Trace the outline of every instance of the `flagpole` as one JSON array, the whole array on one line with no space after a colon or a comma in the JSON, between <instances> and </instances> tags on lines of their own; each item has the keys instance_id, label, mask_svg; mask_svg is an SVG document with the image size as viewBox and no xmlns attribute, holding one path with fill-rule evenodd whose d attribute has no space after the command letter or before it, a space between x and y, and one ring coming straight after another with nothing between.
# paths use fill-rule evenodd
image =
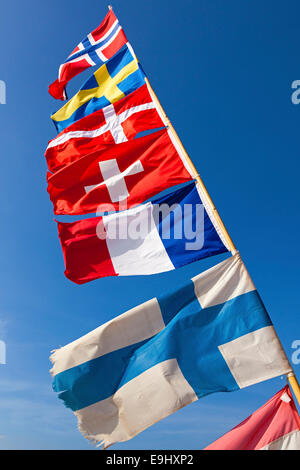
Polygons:
<instances>
[{"instance_id":1,"label":"flagpole","mask_svg":"<svg viewBox=\"0 0 300 470\"><path fill-rule=\"evenodd\" d=\"M170 120L167 116L154 91L149 82L148 78L145 76L145 81L154 101L155 102L160 113L162 119L165 125L170 131L175 140L179 146L186 160L190 167L192 172L195 176L195 178L199 185L202 192L203 193L215 220L221 231L225 240L226 240L229 250L232 254L236 254L237 250L222 220L205 186L192 161L182 143L179 137ZM108 9L111 11L113 10L112 5L108 5ZM131 46L128 44L134 56L136 56ZM139 60L136 58L137 62Z\"/></svg>"},{"instance_id":2,"label":"flagpole","mask_svg":"<svg viewBox=\"0 0 300 470\"><path fill-rule=\"evenodd\" d=\"M182 143L179 137L170 120L167 116L158 99L154 91L149 82L148 78L146 76L145 80L151 95L153 99L156 104L161 116L164 123L169 129L180 148L194 175L196 180L200 187L213 214L213 216L217 223L227 243L229 250L232 254L236 254L237 250L222 220L205 186L192 161Z\"/></svg>"},{"instance_id":3,"label":"flagpole","mask_svg":"<svg viewBox=\"0 0 300 470\"><path fill-rule=\"evenodd\" d=\"M208 204L214 218L226 242L230 252L234 255L237 251L237 250L221 218L205 186L197 170L180 139L170 120L164 110L147 77L144 78L152 98L156 105L160 115L165 125L170 131L181 150L194 175L197 182ZM297 379L293 371L292 371L286 375L288 381L294 393L300 407L300 387ZM109 10L112 10L112 6L108 5ZM136 54L132 51L134 55Z\"/></svg>"},{"instance_id":4,"label":"flagpole","mask_svg":"<svg viewBox=\"0 0 300 470\"><path fill-rule=\"evenodd\" d=\"M176 141L180 147L193 172L196 175L195 178L199 184L208 202L223 235L226 240L232 254L233 254L237 251L235 246L223 223L219 214L213 203L211 198L204 184L193 163L183 145L180 139L169 118L168 118L147 78L145 78L148 87L153 99L155 102L159 110L165 124L170 130ZM288 381L300 406L300 387L296 377L293 371L286 375Z\"/></svg>"},{"instance_id":5,"label":"flagpole","mask_svg":"<svg viewBox=\"0 0 300 470\"><path fill-rule=\"evenodd\" d=\"M222 233L227 242L229 248L232 254L236 253L237 250L222 220L216 208L213 203L211 198L205 186L192 161L182 143L179 137L170 120L167 116L147 78L145 78L148 88L153 99L156 104L164 123L169 129L176 141L180 147L195 176L195 178L199 185L212 211ZM300 406L300 387L297 379L293 371L286 375L288 381Z\"/></svg>"},{"instance_id":6,"label":"flagpole","mask_svg":"<svg viewBox=\"0 0 300 470\"><path fill-rule=\"evenodd\" d=\"M295 372L291 372L287 374L287 379L291 387L298 402L298 403L300 407L300 387L297 379L294 373Z\"/></svg>"}]
</instances>

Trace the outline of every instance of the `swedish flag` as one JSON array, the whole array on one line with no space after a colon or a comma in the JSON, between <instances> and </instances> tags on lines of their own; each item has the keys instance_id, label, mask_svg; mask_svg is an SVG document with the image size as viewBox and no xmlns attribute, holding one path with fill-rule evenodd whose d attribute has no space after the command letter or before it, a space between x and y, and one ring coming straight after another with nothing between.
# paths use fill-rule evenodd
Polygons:
<instances>
[{"instance_id":1,"label":"swedish flag","mask_svg":"<svg viewBox=\"0 0 300 470\"><path fill-rule=\"evenodd\" d=\"M135 90L144 84L145 80L145 76L143 71L127 44L126 44L116 55L105 64L100 67L85 83L76 95L54 114L51 117L56 127L58 132L60 132L73 123L97 110L117 101Z\"/></svg>"}]
</instances>

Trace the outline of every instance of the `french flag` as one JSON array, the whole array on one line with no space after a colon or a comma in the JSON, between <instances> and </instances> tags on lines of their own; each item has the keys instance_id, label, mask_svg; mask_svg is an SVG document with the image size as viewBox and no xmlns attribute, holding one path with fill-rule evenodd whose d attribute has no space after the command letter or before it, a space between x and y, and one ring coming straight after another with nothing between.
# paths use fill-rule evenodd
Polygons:
<instances>
[{"instance_id":1,"label":"french flag","mask_svg":"<svg viewBox=\"0 0 300 470\"><path fill-rule=\"evenodd\" d=\"M230 431L203 450L300 450L300 419L288 385L272 397L269 401L238 425Z\"/></svg>"},{"instance_id":2,"label":"french flag","mask_svg":"<svg viewBox=\"0 0 300 470\"><path fill-rule=\"evenodd\" d=\"M65 261L65 276L75 283L82 284L105 276L147 275L169 271L204 258L229 251L225 241L221 239L217 231L215 221L209 218L200 196L200 189L194 182L180 189L160 198L127 210L98 217L77 221L72 223L58 222L58 230Z\"/></svg>"},{"instance_id":3,"label":"french flag","mask_svg":"<svg viewBox=\"0 0 300 470\"><path fill-rule=\"evenodd\" d=\"M101 65L111 58L128 42L124 32L112 10L110 10L103 21L95 30L88 34L86 38L79 43L59 69L58 79L49 86L49 92L54 99L67 100L65 88L67 84L71 79L91 66Z\"/></svg>"}]
</instances>

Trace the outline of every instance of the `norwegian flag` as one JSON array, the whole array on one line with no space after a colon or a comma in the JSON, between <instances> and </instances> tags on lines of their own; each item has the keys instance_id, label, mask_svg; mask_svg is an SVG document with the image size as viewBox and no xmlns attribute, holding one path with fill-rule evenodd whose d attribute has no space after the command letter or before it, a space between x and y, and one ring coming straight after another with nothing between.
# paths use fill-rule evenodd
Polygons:
<instances>
[{"instance_id":1,"label":"norwegian flag","mask_svg":"<svg viewBox=\"0 0 300 470\"><path fill-rule=\"evenodd\" d=\"M74 77L91 66L101 65L111 58L128 42L124 32L112 10L109 11L100 26L90 33L85 39L81 41L60 67L59 72L58 79L49 86L49 93L56 99L67 100L65 88L68 82Z\"/></svg>"},{"instance_id":2,"label":"norwegian flag","mask_svg":"<svg viewBox=\"0 0 300 470\"><path fill-rule=\"evenodd\" d=\"M49 170L55 172L86 155L100 149L104 144L118 144L132 139L140 132L152 129L159 128L164 126L149 92L146 83L135 91L115 103L105 107L77 121L65 129L55 138L51 140L48 144L45 154Z\"/></svg>"}]
</instances>

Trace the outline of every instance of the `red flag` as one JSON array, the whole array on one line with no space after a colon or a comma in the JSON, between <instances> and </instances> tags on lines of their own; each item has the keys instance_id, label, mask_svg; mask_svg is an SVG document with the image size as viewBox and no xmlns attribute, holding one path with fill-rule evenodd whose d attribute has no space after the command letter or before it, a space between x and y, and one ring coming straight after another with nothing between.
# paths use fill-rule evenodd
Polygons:
<instances>
[{"instance_id":1,"label":"red flag","mask_svg":"<svg viewBox=\"0 0 300 470\"><path fill-rule=\"evenodd\" d=\"M52 175L48 172L48 190L54 209L54 214L84 214L125 209L141 203L156 194L174 185L189 181L195 177L184 156L177 151L171 140L169 130L165 129L134 140L116 145L107 145L100 150L85 156Z\"/></svg>"},{"instance_id":2,"label":"red flag","mask_svg":"<svg viewBox=\"0 0 300 470\"><path fill-rule=\"evenodd\" d=\"M288 385L270 399L267 403L257 410L244 421L213 443L204 449L207 450L300 450L300 419Z\"/></svg>"},{"instance_id":3,"label":"red flag","mask_svg":"<svg viewBox=\"0 0 300 470\"><path fill-rule=\"evenodd\" d=\"M99 149L102 145L107 144L120 143L132 139L140 132L161 127L165 127L158 114L147 87L145 84L134 92L118 101L81 119L65 129L54 139L50 141L46 150L45 155L48 165L49 171L54 172L86 155Z\"/></svg>"},{"instance_id":4,"label":"red flag","mask_svg":"<svg viewBox=\"0 0 300 470\"><path fill-rule=\"evenodd\" d=\"M57 222L58 226L58 232L62 247L65 264L65 276L72 281L78 284L82 284L96 279L101 277L110 276L117 276L118 274L114 268L105 238L96 234L102 231L105 235L105 230L101 217L94 217L83 220L81 220L71 223L67 223Z\"/></svg>"}]
</instances>

